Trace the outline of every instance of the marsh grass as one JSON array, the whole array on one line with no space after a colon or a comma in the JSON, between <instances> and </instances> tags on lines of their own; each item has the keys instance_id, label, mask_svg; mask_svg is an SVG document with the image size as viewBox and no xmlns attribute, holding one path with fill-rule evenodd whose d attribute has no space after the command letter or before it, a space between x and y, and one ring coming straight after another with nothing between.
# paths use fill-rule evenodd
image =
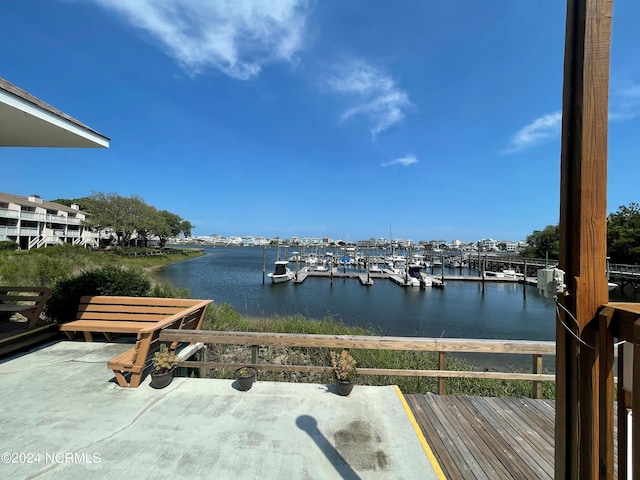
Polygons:
<instances>
[{"instance_id":1,"label":"marsh grass","mask_svg":"<svg viewBox=\"0 0 640 480\"><path fill-rule=\"evenodd\" d=\"M203 255L203 252L195 249L191 252L177 250L173 253L149 256L130 257L122 256L116 251L91 251L79 246L64 245L28 250L0 250L0 284L51 287L61 280L91 270L113 266L124 267L135 270L148 270L191 258Z\"/></svg>"},{"instance_id":2,"label":"marsh grass","mask_svg":"<svg viewBox=\"0 0 640 480\"><path fill-rule=\"evenodd\" d=\"M244 317L227 304L220 304L209 307L203 326L205 330L341 335L377 335L373 331L358 327L352 327L329 318L322 320L309 319L301 315L287 316L276 316L269 318L254 318ZM351 349L350 353L357 362L357 368L377 368L415 370L434 370L438 368L438 355L433 352L423 352ZM454 395L532 397L532 387L531 381L480 379L446 378L446 394ZM331 366L330 349L299 347L261 347L258 352L259 362L289 365ZM398 385L403 393L423 394L438 391L437 378L405 376L381 376L359 375L357 383L365 385ZM259 374L260 380L275 381L329 383L333 381L331 373L322 374L299 372L270 372L264 371ZM238 363L249 363L251 359L251 349L247 347L210 345L208 351L210 360ZM474 370L473 366L449 356L447 356L447 370L468 371ZM543 381L543 398L555 398L555 383ZM216 370L209 373L212 378L232 378L233 370Z\"/></svg>"}]
</instances>

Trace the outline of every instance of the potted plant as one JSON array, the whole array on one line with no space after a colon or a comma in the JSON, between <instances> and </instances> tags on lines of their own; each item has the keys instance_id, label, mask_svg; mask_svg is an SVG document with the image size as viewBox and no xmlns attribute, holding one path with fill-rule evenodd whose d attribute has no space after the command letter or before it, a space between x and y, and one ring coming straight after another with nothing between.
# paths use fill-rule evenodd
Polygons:
<instances>
[{"instance_id":1,"label":"potted plant","mask_svg":"<svg viewBox=\"0 0 640 480\"><path fill-rule=\"evenodd\" d=\"M348 396L351 392L355 383L356 377L356 362L347 350L343 350L339 355L336 352L330 351L331 361L336 385L339 395Z\"/></svg>"},{"instance_id":2,"label":"potted plant","mask_svg":"<svg viewBox=\"0 0 640 480\"><path fill-rule=\"evenodd\" d=\"M155 353L153 359L153 368L151 373L152 385L156 388L163 388L167 386L171 383L176 365L176 359L175 354L168 349L165 345L161 345L160 351Z\"/></svg>"},{"instance_id":3,"label":"potted plant","mask_svg":"<svg viewBox=\"0 0 640 480\"><path fill-rule=\"evenodd\" d=\"M238 389L242 391L246 391L250 389L256 379L257 369L253 367L248 366L244 366L239 368L235 371L235 376L237 384Z\"/></svg>"}]
</instances>

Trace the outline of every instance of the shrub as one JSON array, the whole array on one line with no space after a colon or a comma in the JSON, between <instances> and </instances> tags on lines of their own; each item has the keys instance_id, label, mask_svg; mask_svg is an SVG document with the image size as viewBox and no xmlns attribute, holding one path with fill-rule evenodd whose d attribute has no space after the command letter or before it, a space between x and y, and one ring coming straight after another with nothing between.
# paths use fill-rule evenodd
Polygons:
<instances>
[{"instance_id":1,"label":"shrub","mask_svg":"<svg viewBox=\"0 0 640 480\"><path fill-rule=\"evenodd\" d=\"M0 241L0 250L16 250L19 248L19 244L15 242L8 240L3 240L5 241Z\"/></svg>"},{"instance_id":2,"label":"shrub","mask_svg":"<svg viewBox=\"0 0 640 480\"><path fill-rule=\"evenodd\" d=\"M87 295L145 296L149 295L151 284L149 280L140 272L113 267L106 267L101 269L85 272L79 275L59 281L53 288L44 310L50 321L61 323L74 320L82 296Z\"/></svg>"}]
</instances>

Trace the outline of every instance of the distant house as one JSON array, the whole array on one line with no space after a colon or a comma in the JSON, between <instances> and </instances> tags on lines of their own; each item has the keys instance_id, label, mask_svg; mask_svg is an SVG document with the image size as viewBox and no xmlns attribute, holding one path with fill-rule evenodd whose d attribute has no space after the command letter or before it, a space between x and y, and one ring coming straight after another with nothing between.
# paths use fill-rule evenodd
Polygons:
<instances>
[{"instance_id":1,"label":"distant house","mask_svg":"<svg viewBox=\"0 0 640 480\"><path fill-rule=\"evenodd\" d=\"M490 238L488 238L480 240L481 246L483 251L488 252L499 251L498 241L495 240Z\"/></svg>"},{"instance_id":2,"label":"distant house","mask_svg":"<svg viewBox=\"0 0 640 480\"><path fill-rule=\"evenodd\" d=\"M0 241L7 240L18 243L21 249L30 249L67 243L86 246L98 246L99 239L98 234L83 225L87 213L80 210L77 205L68 206L57 203L45 201L36 195L25 197L0 192Z\"/></svg>"}]
</instances>

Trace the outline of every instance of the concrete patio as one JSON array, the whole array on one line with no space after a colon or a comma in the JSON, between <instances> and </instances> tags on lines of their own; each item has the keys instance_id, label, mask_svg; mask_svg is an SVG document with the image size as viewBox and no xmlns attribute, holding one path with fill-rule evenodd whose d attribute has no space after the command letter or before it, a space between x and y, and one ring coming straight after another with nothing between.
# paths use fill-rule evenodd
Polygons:
<instances>
[{"instance_id":1,"label":"concrete patio","mask_svg":"<svg viewBox=\"0 0 640 480\"><path fill-rule=\"evenodd\" d=\"M337 395L332 385L279 383L258 381L248 393L237 390L233 380L176 378L168 388L158 390L151 387L148 376L137 389L120 389L106 365L107 360L131 346L124 344L91 343L63 341L0 362L0 386L3 402L0 418L4 433L0 439L0 476L5 479L167 478L266 479L389 479L444 478L400 393L395 387L357 386L348 398Z\"/></svg>"}]
</instances>

